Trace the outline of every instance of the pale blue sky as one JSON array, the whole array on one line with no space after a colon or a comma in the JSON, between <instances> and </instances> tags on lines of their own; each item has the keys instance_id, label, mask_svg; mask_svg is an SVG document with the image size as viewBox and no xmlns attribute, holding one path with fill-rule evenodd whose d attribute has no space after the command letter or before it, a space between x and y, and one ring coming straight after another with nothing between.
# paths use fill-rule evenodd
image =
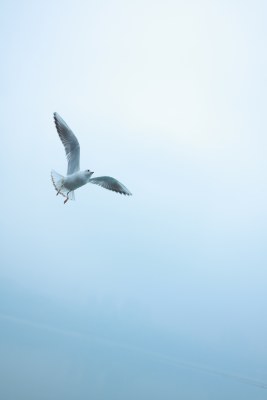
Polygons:
<instances>
[{"instance_id":1,"label":"pale blue sky","mask_svg":"<svg viewBox=\"0 0 267 400\"><path fill-rule=\"evenodd\" d=\"M265 399L267 390L200 370L206 368L267 383L266 252L267 217L266 96L267 63L266 48L266 20L267 6L265 1L72 1L3 1L0 14L1 48L1 108L2 154L0 159L3 187L1 196L0 345L1 396L7 400L19 398L36 399L150 399ZM63 117L78 137L81 147L81 168L94 170L96 175L112 175L122 182L134 193L130 199L91 185L78 190L75 201L64 206L61 198L57 198L49 177L52 168L63 174L67 171L64 150L57 135L52 116L55 110ZM201 368L182 367L181 361Z\"/></svg>"}]
</instances>

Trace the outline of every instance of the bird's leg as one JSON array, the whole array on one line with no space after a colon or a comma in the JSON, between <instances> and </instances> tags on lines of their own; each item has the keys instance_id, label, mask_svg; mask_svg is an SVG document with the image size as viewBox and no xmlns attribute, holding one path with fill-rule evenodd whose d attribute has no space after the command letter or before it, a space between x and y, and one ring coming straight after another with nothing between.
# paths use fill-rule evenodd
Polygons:
<instances>
[{"instance_id":1,"label":"bird's leg","mask_svg":"<svg viewBox=\"0 0 267 400\"><path fill-rule=\"evenodd\" d=\"M66 203L69 199L68 195L70 192L70 190L67 194L67 198L64 200L64 204L66 204Z\"/></svg>"}]
</instances>

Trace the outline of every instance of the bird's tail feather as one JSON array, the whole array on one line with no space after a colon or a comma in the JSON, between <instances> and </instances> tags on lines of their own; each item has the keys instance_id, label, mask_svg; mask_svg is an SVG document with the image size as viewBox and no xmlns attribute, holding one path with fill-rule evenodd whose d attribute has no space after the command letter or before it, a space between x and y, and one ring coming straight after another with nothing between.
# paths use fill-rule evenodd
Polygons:
<instances>
[{"instance_id":1,"label":"bird's tail feather","mask_svg":"<svg viewBox=\"0 0 267 400\"><path fill-rule=\"evenodd\" d=\"M75 198L74 191L69 192L69 191L64 185L64 176L61 175L54 170L51 171L51 176L52 182L54 186L56 191L60 194L65 197L67 197L71 200L75 200ZM68 192L68 196L67 194Z\"/></svg>"}]
</instances>

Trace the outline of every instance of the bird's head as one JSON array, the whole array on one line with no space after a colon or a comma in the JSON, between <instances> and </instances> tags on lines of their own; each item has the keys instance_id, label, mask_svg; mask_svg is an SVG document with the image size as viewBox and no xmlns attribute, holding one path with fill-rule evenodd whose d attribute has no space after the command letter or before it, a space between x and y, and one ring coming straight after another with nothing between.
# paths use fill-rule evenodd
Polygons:
<instances>
[{"instance_id":1,"label":"bird's head","mask_svg":"<svg viewBox=\"0 0 267 400\"><path fill-rule=\"evenodd\" d=\"M84 173L85 171L85 176L89 179L93 174L95 172L93 172L89 170L85 170Z\"/></svg>"}]
</instances>

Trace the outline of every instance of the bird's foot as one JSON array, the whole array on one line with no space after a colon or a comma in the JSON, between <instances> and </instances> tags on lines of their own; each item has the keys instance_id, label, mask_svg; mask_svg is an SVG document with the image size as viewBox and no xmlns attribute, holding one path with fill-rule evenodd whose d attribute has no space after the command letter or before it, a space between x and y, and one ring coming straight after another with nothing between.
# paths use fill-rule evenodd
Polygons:
<instances>
[{"instance_id":1,"label":"bird's foot","mask_svg":"<svg viewBox=\"0 0 267 400\"><path fill-rule=\"evenodd\" d=\"M68 197L64 200L64 204L66 204L69 199Z\"/></svg>"}]
</instances>

